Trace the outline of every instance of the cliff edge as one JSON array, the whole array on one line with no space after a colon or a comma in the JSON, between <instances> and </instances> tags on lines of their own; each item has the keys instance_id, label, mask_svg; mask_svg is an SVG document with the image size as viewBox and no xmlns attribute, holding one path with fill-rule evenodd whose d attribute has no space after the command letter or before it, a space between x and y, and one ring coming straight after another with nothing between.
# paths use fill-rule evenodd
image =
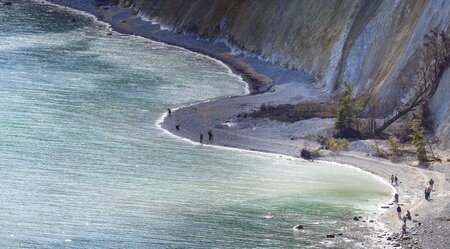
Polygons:
<instances>
[{"instance_id":1,"label":"cliff edge","mask_svg":"<svg viewBox=\"0 0 450 249\"><path fill-rule=\"evenodd\" d=\"M315 75L319 82L330 93L341 91L344 80L354 84L357 94L368 94L383 103L382 112L392 112L393 108L406 93L400 83L405 71L414 64L425 34L435 27L448 32L450 28L450 2L445 0L411 1L406 0L392 1L388 0L380 1L361 0L279 1L263 0L257 1L217 0L212 1L206 0L187 1L177 0L168 1L156 0L121 1L122 6L133 8L134 14L161 24L178 33L191 33L227 44L237 53L261 58L291 69L307 72ZM450 92L450 71L442 79L437 93L432 100L431 107L435 120L434 125L435 133L444 148L450 148L450 98L446 98Z\"/></svg>"}]
</instances>

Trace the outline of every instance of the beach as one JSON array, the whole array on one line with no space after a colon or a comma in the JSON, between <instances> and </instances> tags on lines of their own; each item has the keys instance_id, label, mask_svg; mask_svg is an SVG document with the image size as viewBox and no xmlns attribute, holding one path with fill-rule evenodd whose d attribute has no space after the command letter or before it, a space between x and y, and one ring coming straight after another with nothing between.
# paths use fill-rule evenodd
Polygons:
<instances>
[{"instance_id":1,"label":"beach","mask_svg":"<svg viewBox=\"0 0 450 249\"><path fill-rule=\"evenodd\" d=\"M233 72L241 76L249 85L249 95L216 99L185 107L174 106L171 115L165 115L159 126L174 135L198 143L200 134L204 134L204 144L271 153L298 158L303 147L314 151L322 146L311 138L312 134L327 133L333 125L333 120L315 118L292 123L285 123L263 119L254 119L247 115L253 111L259 109L262 104L278 105L326 98L327 93L316 81L314 76L303 72L293 71L253 57L248 57L232 51L224 44L202 39L190 34L179 34L166 30L162 30L160 24L154 24L133 15L130 10L114 6L97 6L79 1L66 1L75 4L70 6L86 11L94 15L100 20L110 24L112 29L120 33L137 35L204 54L221 61L230 67ZM448 217L450 213L448 172L444 169L449 164L428 168L414 167L371 156L369 151L345 151L338 155L331 155L326 152L318 160L349 165L373 174L389 185L391 174L398 174L399 184L392 190L400 194L399 202L403 211L410 210L413 221L407 221L408 236L400 237L403 222L397 218L396 205L391 202L379 204L380 208L387 210L377 219L386 227L385 231L371 235L372 239L392 247L402 246L406 248L445 248L450 225L445 219L439 220L439 217ZM423 191L431 177L435 182L431 203L423 199ZM213 139L208 141L208 131L213 133ZM59 4L64 4L64 1L54 1ZM355 226L362 221L355 221Z\"/></svg>"}]
</instances>

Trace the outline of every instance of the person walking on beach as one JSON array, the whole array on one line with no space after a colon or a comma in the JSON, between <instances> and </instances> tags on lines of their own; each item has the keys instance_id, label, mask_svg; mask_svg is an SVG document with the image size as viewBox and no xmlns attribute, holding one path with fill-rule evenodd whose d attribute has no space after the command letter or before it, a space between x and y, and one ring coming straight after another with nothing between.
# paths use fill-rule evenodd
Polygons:
<instances>
[{"instance_id":1,"label":"person walking on beach","mask_svg":"<svg viewBox=\"0 0 450 249\"><path fill-rule=\"evenodd\" d=\"M199 140L202 145L203 142L203 135L204 134L200 133L200 137Z\"/></svg>"},{"instance_id":2,"label":"person walking on beach","mask_svg":"<svg viewBox=\"0 0 450 249\"><path fill-rule=\"evenodd\" d=\"M429 201L431 200L430 193L431 195L431 188L428 186L427 186L424 191L425 197L426 200Z\"/></svg>"},{"instance_id":3,"label":"person walking on beach","mask_svg":"<svg viewBox=\"0 0 450 249\"><path fill-rule=\"evenodd\" d=\"M398 178L396 173L394 178L395 186L398 186Z\"/></svg>"},{"instance_id":4,"label":"person walking on beach","mask_svg":"<svg viewBox=\"0 0 450 249\"><path fill-rule=\"evenodd\" d=\"M405 214L402 219L405 224L406 224L407 218L407 216Z\"/></svg>"},{"instance_id":5,"label":"person walking on beach","mask_svg":"<svg viewBox=\"0 0 450 249\"><path fill-rule=\"evenodd\" d=\"M394 198L396 203L400 202L399 201L399 197L398 193L395 193Z\"/></svg>"},{"instance_id":6,"label":"person walking on beach","mask_svg":"<svg viewBox=\"0 0 450 249\"><path fill-rule=\"evenodd\" d=\"M406 216L408 220L411 220L412 219L411 214L409 210L407 210L407 212Z\"/></svg>"},{"instance_id":7,"label":"person walking on beach","mask_svg":"<svg viewBox=\"0 0 450 249\"><path fill-rule=\"evenodd\" d=\"M394 176L392 173L391 178L391 185L394 185Z\"/></svg>"},{"instance_id":8,"label":"person walking on beach","mask_svg":"<svg viewBox=\"0 0 450 249\"><path fill-rule=\"evenodd\" d=\"M397 206L397 210L396 208L398 214L398 218L401 220L402 219L401 215L401 211L402 211L400 206Z\"/></svg>"},{"instance_id":9,"label":"person walking on beach","mask_svg":"<svg viewBox=\"0 0 450 249\"><path fill-rule=\"evenodd\" d=\"M430 179L429 183L431 190L433 189L434 181L433 179Z\"/></svg>"},{"instance_id":10,"label":"person walking on beach","mask_svg":"<svg viewBox=\"0 0 450 249\"><path fill-rule=\"evenodd\" d=\"M212 130L209 130L208 133L208 138L209 142L213 141L213 135Z\"/></svg>"},{"instance_id":11,"label":"person walking on beach","mask_svg":"<svg viewBox=\"0 0 450 249\"><path fill-rule=\"evenodd\" d=\"M402 226L402 236L406 235L406 231L407 227L405 222Z\"/></svg>"}]
</instances>

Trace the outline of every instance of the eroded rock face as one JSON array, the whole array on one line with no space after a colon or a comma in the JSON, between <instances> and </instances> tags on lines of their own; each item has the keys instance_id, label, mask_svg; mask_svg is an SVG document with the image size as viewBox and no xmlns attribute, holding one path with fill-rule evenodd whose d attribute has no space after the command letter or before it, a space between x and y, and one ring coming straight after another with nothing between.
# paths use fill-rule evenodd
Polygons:
<instances>
[{"instance_id":1,"label":"eroded rock face","mask_svg":"<svg viewBox=\"0 0 450 249\"><path fill-rule=\"evenodd\" d=\"M134 9L135 13L146 17L170 27L176 31L197 33L202 36L227 42L232 47L288 67L313 73L331 93L340 90L344 81L349 81L353 83L358 94L368 93L385 105L383 111L390 112L397 102L405 93L405 89L399 85L407 70L415 63L418 50L422 45L423 37L432 28L436 27L448 32L450 25L450 1L440 0L418 1L401 0L397 1L389 0L350 0L290 1L254 0L245 1L233 0L204 0L192 1L174 0L170 1L154 0L124 1ZM450 141L450 112L446 92L450 91L450 76L447 74L440 86L441 94L436 94L433 100L432 109L436 115L435 129L442 140ZM444 146L450 147L449 141Z\"/></svg>"}]
</instances>

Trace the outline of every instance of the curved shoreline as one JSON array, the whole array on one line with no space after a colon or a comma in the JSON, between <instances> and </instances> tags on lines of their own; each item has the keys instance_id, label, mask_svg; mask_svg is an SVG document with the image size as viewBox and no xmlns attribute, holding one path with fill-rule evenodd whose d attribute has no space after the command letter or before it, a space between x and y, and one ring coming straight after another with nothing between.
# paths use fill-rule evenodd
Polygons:
<instances>
[{"instance_id":1,"label":"curved shoreline","mask_svg":"<svg viewBox=\"0 0 450 249\"><path fill-rule=\"evenodd\" d=\"M147 36L134 32L133 26L121 25L123 19L114 20L111 15L109 20L103 18L99 21L108 24L115 30L121 33L138 35L159 42L183 48L203 55L222 62L234 72L241 76L248 85L250 90L250 95L240 96L233 98L227 98L199 103L190 106L177 108L172 114L170 118L188 116L183 125L183 133L177 132L167 123L171 120L165 117L158 127L179 138L194 143L199 128L210 128L216 131L223 129L215 127L222 124L219 118L219 123L210 121L218 116L226 120L237 115L247 108L237 107L251 101L250 109L258 107L261 102L266 103L272 99L280 99L278 94L271 93L274 89L274 81L266 76L258 79L261 74L248 64L240 64L243 60L237 55L217 53L215 56L198 50L188 44L193 41L192 37L182 37L185 46L181 45L179 40L173 43L161 40L157 37ZM403 205L411 208L411 210L425 213L421 199L421 187L426 184L429 172L423 172L424 170L399 165L377 158L368 158L359 153L349 152L337 157L325 157L320 159L326 162L339 164L356 168L378 177L380 181L386 183L385 179L391 174L401 172L400 179L405 176L402 187L395 190L402 196L407 197ZM248 136L241 134L232 134L234 130L224 132L228 140L215 140L213 146L217 147L249 151L256 151L278 155L298 157L298 149L303 147L298 143L288 141L278 138L264 138ZM401 224L395 217L395 210L390 209L378 218L392 231L398 231ZM188 114L194 109L196 113L198 107L214 112L209 121L199 126L200 117ZM441 173L435 171L430 174L437 180L436 185L445 190L448 185ZM255 142L270 142L272 146L258 146ZM236 100L233 107L223 103L238 99ZM223 113L225 107L234 111ZM185 125L195 119L198 119L193 124ZM100 18L94 14L86 13L95 17ZM102 14L102 8L96 9ZM297 150L293 150L289 148L294 146ZM219 109L211 110L211 106ZM301 142L309 142L306 138ZM237 60L229 59L233 57L238 58ZM294 90L289 85L287 89ZM315 91L309 87L308 91ZM414 193L417 189L420 193ZM255 98L260 99L253 102ZM269 97L266 95L276 95ZM377 167L372 166L376 163Z\"/></svg>"}]
</instances>

